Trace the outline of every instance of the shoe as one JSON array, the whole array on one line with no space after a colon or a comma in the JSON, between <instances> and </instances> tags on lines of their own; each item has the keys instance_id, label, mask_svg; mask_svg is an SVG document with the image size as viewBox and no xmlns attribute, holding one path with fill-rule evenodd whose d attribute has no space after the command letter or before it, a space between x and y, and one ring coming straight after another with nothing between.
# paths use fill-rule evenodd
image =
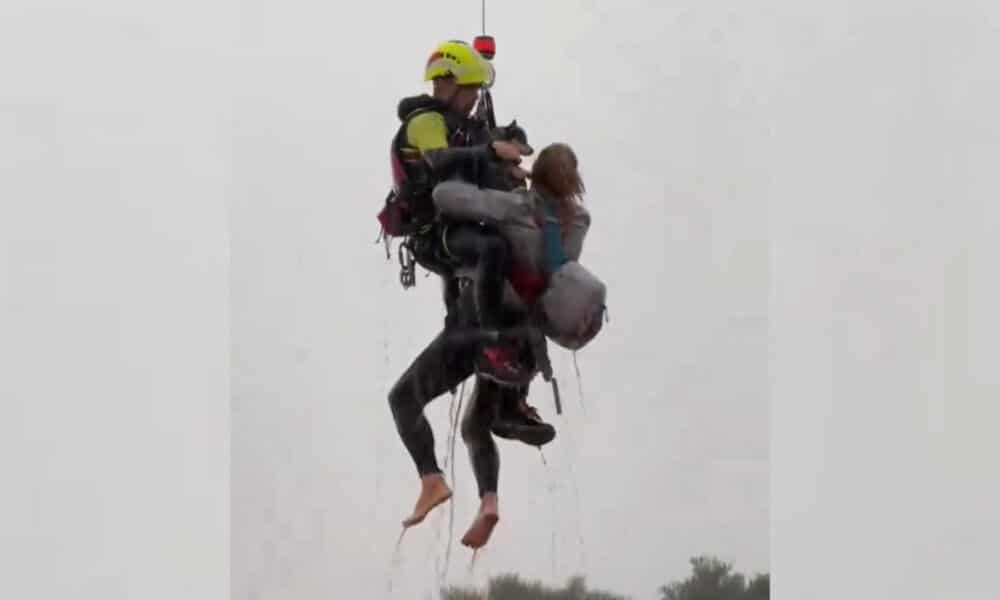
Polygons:
<instances>
[{"instance_id":1,"label":"shoe","mask_svg":"<svg viewBox=\"0 0 1000 600\"><path fill-rule=\"evenodd\" d=\"M501 407L500 413L491 426L492 433L500 438L517 440L529 445L540 447L550 442L555 438L556 432L553 426L543 421L535 408L529 405L522 399L513 407L507 406Z\"/></svg>"}]
</instances>

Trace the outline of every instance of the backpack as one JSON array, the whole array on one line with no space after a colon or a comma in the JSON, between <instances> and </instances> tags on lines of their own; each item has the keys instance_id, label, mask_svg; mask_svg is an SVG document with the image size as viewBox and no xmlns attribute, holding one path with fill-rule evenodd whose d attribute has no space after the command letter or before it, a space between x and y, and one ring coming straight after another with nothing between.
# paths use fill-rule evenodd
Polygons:
<instances>
[{"instance_id":1,"label":"backpack","mask_svg":"<svg viewBox=\"0 0 1000 600\"><path fill-rule=\"evenodd\" d=\"M430 112L441 114L446 119L449 133L449 146L454 147L469 145L471 134L464 123L458 122L442 103L427 94L400 100L398 115L401 122L390 144L390 168L392 185L376 218L381 226L381 235L389 237L407 237L427 231L434 224L437 215L432 200L431 193L437 181L417 150L404 145L406 130L411 120L419 115Z\"/></svg>"},{"instance_id":2,"label":"backpack","mask_svg":"<svg viewBox=\"0 0 1000 600\"><path fill-rule=\"evenodd\" d=\"M480 133L471 123L458 119L429 94L402 99L399 104L398 115L401 123L390 143L390 167L392 185L377 216L381 228L377 242L384 241L387 258L390 258L390 238L403 238L397 252L400 266L400 281L405 289L416 284L415 264L419 264L430 272L445 276L454 265L442 249L443 224L433 203L432 192L438 182L421 155L416 149L405 146L406 130L411 120L421 114L434 111L446 119L450 147L468 146Z\"/></svg>"}]
</instances>

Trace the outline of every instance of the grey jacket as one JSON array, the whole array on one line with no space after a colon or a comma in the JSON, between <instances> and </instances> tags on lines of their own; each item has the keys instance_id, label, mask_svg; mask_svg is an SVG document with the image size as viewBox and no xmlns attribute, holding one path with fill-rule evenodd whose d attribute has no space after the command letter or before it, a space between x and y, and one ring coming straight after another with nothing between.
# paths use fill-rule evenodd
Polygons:
<instances>
[{"instance_id":1,"label":"grey jacket","mask_svg":"<svg viewBox=\"0 0 1000 600\"><path fill-rule=\"evenodd\" d=\"M510 243L515 261L529 265L538 272L544 272L544 246L539 219L545 218L541 206L542 199L536 191L520 190L509 192L481 187L459 180L451 180L438 184L433 191L434 205L441 214L463 220L477 221L496 226ZM589 213L581 204L578 208L569 231L564 232L563 250L570 261L579 261L585 238L590 226L591 218Z\"/></svg>"},{"instance_id":2,"label":"grey jacket","mask_svg":"<svg viewBox=\"0 0 1000 600\"><path fill-rule=\"evenodd\" d=\"M579 207L568 231L563 232L563 251L569 261L552 274L535 313L547 337L565 348L576 350L586 345L599 333L606 299L606 288L603 282L579 263L584 241L592 219L583 206ZM510 243L514 261L541 273L545 272L545 247L540 222L547 217L542 209L543 200L537 192L526 190L510 192L482 188L457 179L437 184L432 194L436 209L444 215L459 219L481 222L495 226ZM505 288L504 301L505 307L528 312L528 307L508 282ZM463 276L474 278L473 268Z\"/></svg>"}]
</instances>

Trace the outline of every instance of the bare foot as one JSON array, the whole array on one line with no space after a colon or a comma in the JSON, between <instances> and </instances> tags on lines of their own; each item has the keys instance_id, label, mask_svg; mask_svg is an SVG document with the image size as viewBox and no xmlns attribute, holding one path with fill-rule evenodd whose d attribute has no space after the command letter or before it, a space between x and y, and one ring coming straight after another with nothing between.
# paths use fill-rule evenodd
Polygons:
<instances>
[{"instance_id":1,"label":"bare foot","mask_svg":"<svg viewBox=\"0 0 1000 600\"><path fill-rule=\"evenodd\" d=\"M425 475L421 479L421 491L412 515L402 521L403 527L409 527L420 523L432 509L451 498L452 492L446 483L441 473Z\"/></svg>"},{"instance_id":2,"label":"bare foot","mask_svg":"<svg viewBox=\"0 0 1000 600\"><path fill-rule=\"evenodd\" d=\"M494 493L488 493L483 496L479 513L473 523L463 537L461 541L463 545L475 549L483 547L487 542L495 526L499 519L497 504L497 495Z\"/></svg>"}]
</instances>

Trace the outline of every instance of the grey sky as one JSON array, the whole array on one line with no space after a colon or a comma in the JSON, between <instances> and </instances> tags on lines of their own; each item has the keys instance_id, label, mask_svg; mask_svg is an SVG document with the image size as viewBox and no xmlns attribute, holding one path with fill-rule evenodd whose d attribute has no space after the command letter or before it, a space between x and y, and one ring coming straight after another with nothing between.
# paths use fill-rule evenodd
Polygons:
<instances>
[{"instance_id":1,"label":"grey sky","mask_svg":"<svg viewBox=\"0 0 1000 600\"><path fill-rule=\"evenodd\" d=\"M226 191L230 177L225 53L233 40L225 5L182 2L167 5L103 2L5 2L0 10L0 311L0 539L0 598L215 599L227 597L229 512L228 255Z\"/></svg>"},{"instance_id":2,"label":"grey sky","mask_svg":"<svg viewBox=\"0 0 1000 600\"><path fill-rule=\"evenodd\" d=\"M996 266L1000 212L997 208L1000 80L994 65L1000 49L998 5L984 2L850 2L784 14L779 43L789 51L780 64L786 80L774 89L775 143L769 152L775 165L769 215L773 281L770 303L774 430L773 568L778 575L777 598L804 597L822 579L824 598L996 598L996 589L972 573L991 573L1000 523L995 507L1000 506L1000 449L995 432L1000 412L1000 376L996 365L1000 299Z\"/></svg>"},{"instance_id":3,"label":"grey sky","mask_svg":"<svg viewBox=\"0 0 1000 600\"><path fill-rule=\"evenodd\" d=\"M997 5L991 2L773 2L744 6L719 2L491 3L488 26L499 42L497 102L501 119L519 118L537 145L566 140L580 152L594 224L582 260L609 284L611 324L579 358L586 399L581 407L572 363L563 351L555 356L567 410L544 466L532 449L502 443L501 524L474 572L467 575L468 553L454 543L450 582L482 582L488 575L513 570L554 583L583 570L592 584L653 599L657 585L685 573L690 554L716 552L744 571L774 570L776 598L993 598L987 576L1000 532L997 457L998 235ZM391 579L398 598L415 598L431 587L447 541L446 509L407 535L398 562L390 562L398 525L417 492L413 468L393 429L385 399L386 388L441 324L439 289L431 277L404 293L374 240L397 98L421 91L420 66L434 41L477 33L480 3L126 2L5 2L0 10L0 471L0 598L215 599L232 598L382 597ZM475 510L474 481L458 442L454 537L460 536ZM443 455L449 405L446 396L428 411ZM533 402L552 419L551 394L539 384Z\"/></svg>"}]
</instances>

